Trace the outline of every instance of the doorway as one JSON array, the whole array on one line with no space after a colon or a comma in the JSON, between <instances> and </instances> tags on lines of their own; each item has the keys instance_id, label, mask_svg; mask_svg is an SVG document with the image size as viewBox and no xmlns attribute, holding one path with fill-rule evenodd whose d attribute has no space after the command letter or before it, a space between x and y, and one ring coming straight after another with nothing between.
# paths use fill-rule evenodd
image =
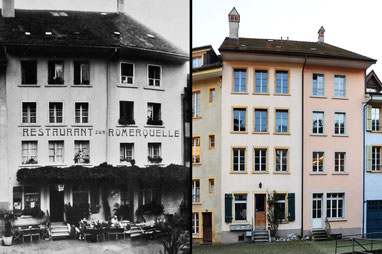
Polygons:
<instances>
[{"instance_id":1,"label":"doorway","mask_svg":"<svg viewBox=\"0 0 382 254\"><path fill-rule=\"evenodd\" d=\"M53 222L62 222L64 221L63 217L64 211L64 190L58 190L57 185L53 185L51 186L50 187L50 221Z\"/></svg>"},{"instance_id":2,"label":"doorway","mask_svg":"<svg viewBox=\"0 0 382 254\"><path fill-rule=\"evenodd\" d=\"M312 205L312 229L321 229L323 228L322 223L322 201L323 195L321 194L313 194Z\"/></svg>"},{"instance_id":3,"label":"doorway","mask_svg":"<svg viewBox=\"0 0 382 254\"><path fill-rule=\"evenodd\" d=\"M203 219L203 243L212 243L212 213L208 212L204 212L202 213Z\"/></svg>"},{"instance_id":4,"label":"doorway","mask_svg":"<svg viewBox=\"0 0 382 254\"><path fill-rule=\"evenodd\" d=\"M265 229L266 227L266 208L265 210L266 204L266 194L255 194L255 228L258 229Z\"/></svg>"}]
</instances>

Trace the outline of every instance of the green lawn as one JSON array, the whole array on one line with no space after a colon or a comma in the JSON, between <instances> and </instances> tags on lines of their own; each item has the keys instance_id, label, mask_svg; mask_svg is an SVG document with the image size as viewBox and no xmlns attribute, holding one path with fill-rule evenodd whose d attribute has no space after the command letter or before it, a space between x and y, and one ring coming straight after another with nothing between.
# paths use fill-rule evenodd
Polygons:
<instances>
[{"instance_id":1,"label":"green lawn","mask_svg":"<svg viewBox=\"0 0 382 254\"><path fill-rule=\"evenodd\" d=\"M288 254L330 254L334 253L336 241L325 241L321 242L307 241L294 241L292 242L283 242L261 243L248 243L226 244L202 245L194 245L192 249L192 253L199 254L267 254L279 253ZM338 253L342 253L352 251L352 247L345 248L340 248ZM338 245L347 245L350 243L340 242L339 241ZM354 250L361 250L359 247Z\"/></svg>"}]
</instances>

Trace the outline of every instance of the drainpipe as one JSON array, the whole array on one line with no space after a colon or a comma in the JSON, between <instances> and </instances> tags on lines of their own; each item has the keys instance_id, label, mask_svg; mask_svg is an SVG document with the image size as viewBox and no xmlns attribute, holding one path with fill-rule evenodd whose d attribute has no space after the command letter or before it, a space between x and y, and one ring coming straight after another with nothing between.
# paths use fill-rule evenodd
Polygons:
<instances>
[{"instance_id":1,"label":"drainpipe","mask_svg":"<svg viewBox=\"0 0 382 254\"><path fill-rule=\"evenodd\" d=\"M304 191L304 72L307 59L307 55L304 55L304 61L302 71L302 116L302 150L301 155L302 153L301 166L302 177L301 188L301 237L303 237L303 209L304 201L303 203Z\"/></svg>"}]
</instances>

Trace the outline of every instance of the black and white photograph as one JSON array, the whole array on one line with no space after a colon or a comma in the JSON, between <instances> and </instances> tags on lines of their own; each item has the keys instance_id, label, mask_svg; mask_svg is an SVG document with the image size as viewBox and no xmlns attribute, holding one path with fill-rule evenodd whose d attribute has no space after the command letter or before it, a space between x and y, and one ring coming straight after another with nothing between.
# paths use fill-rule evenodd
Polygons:
<instances>
[{"instance_id":1,"label":"black and white photograph","mask_svg":"<svg viewBox=\"0 0 382 254\"><path fill-rule=\"evenodd\" d=\"M1 253L160 253L165 254L190 253L191 177L190 167L191 161L191 81L189 76L190 28L190 0L57 0L2 0L0 23L0 209Z\"/></svg>"}]
</instances>

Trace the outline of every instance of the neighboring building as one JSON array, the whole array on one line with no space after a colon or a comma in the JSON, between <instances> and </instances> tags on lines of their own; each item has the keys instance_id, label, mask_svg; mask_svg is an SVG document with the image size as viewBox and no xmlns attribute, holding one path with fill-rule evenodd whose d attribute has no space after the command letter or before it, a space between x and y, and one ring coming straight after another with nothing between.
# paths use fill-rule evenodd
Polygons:
<instances>
[{"instance_id":1,"label":"neighboring building","mask_svg":"<svg viewBox=\"0 0 382 254\"><path fill-rule=\"evenodd\" d=\"M221 227L222 223L221 202L221 134L221 106L222 102L221 93L221 85L222 65L220 59L215 53L211 46L194 48L192 54L193 65L192 78L192 127L193 131L192 136L192 211L192 239L201 243L221 242Z\"/></svg>"},{"instance_id":2,"label":"neighboring building","mask_svg":"<svg viewBox=\"0 0 382 254\"><path fill-rule=\"evenodd\" d=\"M104 219L104 206L110 206L112 213L115 203L129 206L130 214L127 219L134 221L139 220L135 212L139 207L149 204L163 205L166 213L177 213L187 190L182 186L154 183L151 179L147 182L127 182L122 186L108 186L109 193L102 192L104 187L98 182L66 175L74 165L78 176L93 169L109 173L104 182L113 174L107 167L97 166L105 162L116 170L134 170L134 165L140 167L144 176L146 167L159 169L170 164L182 165L185 161L183 143L186 135L182 121L182 96L187 85L187 70L185 64L189 57L163 38L123 13L123 1L118 1L118 13L39 10L13 10L12 5L5 5L0 20L1 67L0 80L0 115L1 119L0 140L1 153L0 158L0 201L2 207L11 208L17 213L24 209L40 206L42 210L50 213L51 221L64 221L64 204L81 205L90 204L93 219ZM66 178L61 182L45 172L62 173ZM31 172L35 173L33 180L24 178Z\"/></svg>"},{"instance_id":3,"label":"neighboring building","mask_svg":"<svg viewBox=\"0 0 382 254\"><path fill-rule=\"evenodd\" d=\"M366 103L363 104L362 109L364 118L363 122L364 130L364 161L363 190L364 200L362 224L363 233L368 233L366 237L378 238L382 237L382 226L380 222L382 219L382 194L380 190L382 178L382 164L381 159L382 137L381 119L382 107L382 96L381 92L382 88L382 84L375 72L371 71L366 77Z\"/></svg>"}]
</instances>

